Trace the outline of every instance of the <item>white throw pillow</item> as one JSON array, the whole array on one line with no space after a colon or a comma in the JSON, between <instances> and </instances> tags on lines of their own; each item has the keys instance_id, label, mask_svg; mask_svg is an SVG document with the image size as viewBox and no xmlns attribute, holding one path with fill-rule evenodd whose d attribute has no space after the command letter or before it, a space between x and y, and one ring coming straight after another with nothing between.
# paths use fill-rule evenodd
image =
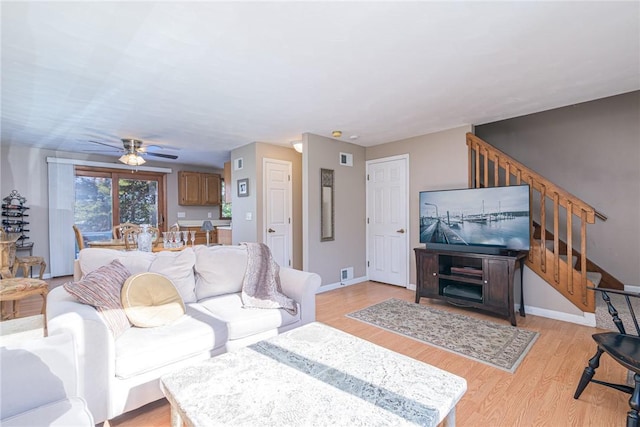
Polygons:
<instances>
[{"instance_id":1,"label":"white throw pillow","mask_svg":"<svg viewBox=\"0 0 640 427\"><path fill-rule=\"evenodd\" d=\"M186 248L181 251L162 251L155 253L155 257L148 269L149 272L160 274L170 279L176 288L185 303L196 302L196 294L195 292L196 284L194 276L194 267L196 260L196 256L192 248Z\"/></svg>"},{"instance_id":2,"label":"white throw pillow","mask_svg":"<svg viewBox=\"0 0 640 427\"><path fill-rule=\"evenodd\" d=\"M214 246L210 247L202 246L196 246L195 250L196 258L195 266L196 276L196 296L198 301L210 297L218 295L240 292L241 290L247 264L247 253L246 246L242 245L238 246Z\"/></svg>"}]
</instances>

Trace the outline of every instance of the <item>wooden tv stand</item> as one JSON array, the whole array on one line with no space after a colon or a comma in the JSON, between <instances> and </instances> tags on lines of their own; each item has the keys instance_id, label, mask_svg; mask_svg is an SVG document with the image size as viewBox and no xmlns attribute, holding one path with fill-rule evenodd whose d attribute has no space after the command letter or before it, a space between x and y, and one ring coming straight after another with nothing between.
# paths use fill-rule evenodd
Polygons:
<instances>
[{"instance_id":1,"label":"wooden tv stand","mask_svg":"<svg viewBox=\"0 0 640 427\"><path fill-rule=\"evenodd\" d=\"M496 255L415 248L417 276L415 303L419 303L421 297L441 299L458 306L473 307L503 316L509 319L512 325L516 327L516 321L514 309L514 274L516 269L520 269L520 284L521 288L520 315L525 317L522 285L524 260L527 255L527 251L513 252L502 255Z\"/></svg>"}]
</instances>

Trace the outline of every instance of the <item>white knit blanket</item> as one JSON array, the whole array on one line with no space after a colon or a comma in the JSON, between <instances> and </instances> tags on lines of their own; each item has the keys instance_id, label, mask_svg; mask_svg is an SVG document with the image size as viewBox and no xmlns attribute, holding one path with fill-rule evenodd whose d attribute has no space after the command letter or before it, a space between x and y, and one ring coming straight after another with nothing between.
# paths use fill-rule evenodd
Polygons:
<instances>
[{"instance_id":1,"label":"white knit blanket","mask_svg":"<svg viewBox=\"0 0 640 427\"><path fill-rule=\"evenodd\" d=\"M295 301L282 293L281 285L279 277L279 266L273 259L269 247L262 243L243 243L247 248L247 266L243 282L241 296L244 308L282 308L292 315L297 315L297 306Z\"/></svg>"}]
</instances>

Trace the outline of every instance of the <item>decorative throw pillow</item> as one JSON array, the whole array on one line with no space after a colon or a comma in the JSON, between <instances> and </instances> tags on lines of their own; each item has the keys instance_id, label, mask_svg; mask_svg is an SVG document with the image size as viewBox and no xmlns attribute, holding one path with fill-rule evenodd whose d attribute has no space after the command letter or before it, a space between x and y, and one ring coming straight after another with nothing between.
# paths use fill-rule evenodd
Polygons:
<instances>
[{"instance_id":1,"label":"decorative throw pillow","mask_svg":"<svg viewBox=\"0 0 640 427\"><path fill-rule=\"evenodd\" d=\"M241 291L247 263L247 249L245 245L233 246L217 246L207 247L199 244L195 249L196 259L195 263L196 279L196 295L198 301L214 296L232 293L236 293Z\"/></svg>"},{"instance_id":2,"label":"decorative throw pillow","mask_svg":"<svg viewBox=\"0 0 640 427\"><path fill-rule=\"evenodd\" d=\"M173 283L165 276L154 273L141 273L130 277L123 284L121 295L124 310L129 320L134 326L143 327L155 327L170 324L185 314L185 308L182 298Z\"/></svg>"},{"instance_id":3,"label":"decorative throw pillow","mask_svg":"<svg viewBox=\"0 0 640 427\"><path fill-rule=\"evenodd\" d=\"M114 260L109 264L101 267L91 272L85 276L79 281L65 283L64 287L69 293L73 295L82 303L94 306L105 321L115 338L117 338L125 331L132 326L131 325L123 309L120 296L122 287L127 278L130 276L130 272L118 260Z\"/></svg>"},{"instance_id":4,"label":"decorative throw pillow","mask_svg":"<svg viewBox=\"0 0 640 427\"><path fill-rule=\"evenodd\" d=\"M195 290L196 284L194 276L194 268L196 257L192 248L186 248L181 251L171 252L173 251L163 251L155 253L155 258L151 263L148 269L149 272L160 274L168 278L173 284L179 293L184 303L196 302L196 294Z\"/></svg>"}]
</instances>

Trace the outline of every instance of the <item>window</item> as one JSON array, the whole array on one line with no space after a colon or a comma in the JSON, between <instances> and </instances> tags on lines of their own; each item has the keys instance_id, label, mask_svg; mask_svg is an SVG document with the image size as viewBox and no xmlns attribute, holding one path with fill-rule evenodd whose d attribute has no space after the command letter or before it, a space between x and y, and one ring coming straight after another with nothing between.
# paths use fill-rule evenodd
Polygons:
<instances>
[{"instance_id":1,"label":"window","mask_svg":"<svg viewBox=\"0 0 640 427\"><path fill-rule=\"evenodd\" d=\"M219 214L220 219L231 219L232 217L231 203L226 203L225 201L226 187L224 179L222 179L221 182L221 197L220 212L220 216Z\"/></svg>"},{"instance_id":2,"label":"window","mask_svg":"<svg viewBox=\"0 0 640 427\"><path fill-rule=\"evenodd\" d=\"M164 219L166 215L165 192L165 175L159 173L139 172L83 167L78 166L75 170L75 193L74 222L79 227L87 241L96 240L103 240L111 238L113 226L120 223L129 222L137 224L149 224L164 230Z\"/></svg>"}]
</instances>

